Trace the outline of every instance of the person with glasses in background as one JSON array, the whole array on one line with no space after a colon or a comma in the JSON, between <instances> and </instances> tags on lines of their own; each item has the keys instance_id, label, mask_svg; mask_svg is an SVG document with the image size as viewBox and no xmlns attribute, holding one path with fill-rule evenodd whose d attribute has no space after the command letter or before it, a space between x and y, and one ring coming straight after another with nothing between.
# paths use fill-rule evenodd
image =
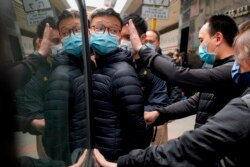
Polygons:
<instances>
[{"instance_id":1,"label":"person with glasses in background","mask_svg":"<svg viewBox=\"0 0 250 167\"><path fill-rule=\"evenodd\" d=\"M144 109L143 102L143 97L137 75L133 67L126 62L126 54L119 46L119 41L122 25L122 21L119 14L115 12L112 8L103 9L102 7L94 11L90 16L90 30L89 28L90 36L90 47L92 48L95 55L96 63L97 68L93 70L93 104L94 126L95 146L111 161L116 161L118 157L127 153L131 150L137 148L144 148L149 145L151 137L151 133L145 123L143 116Z\"/></svg>"},{"instance_id":2,"label":"person with glasses in background","mask_svg":"<svg viewBox=\"0 0 250 167\"><path fill-rule=\"evenodd\" d=\"M87 131L86 108L85 100L84 79L82 49L82 41L81 24L79 11L71 9L66 9L59 16L57 25L63 47L63 52L56 56L54 62L56 66L53 70L49 79L47 91L45 98L45 111L44 115L45 119L45 126L43 138L43 142L45 149L47 155L54 160L64 161L67 165L71 165L78 158L71 158L71 155L81 154L82 149L86 148L87 138Z\"/></svg>"}]
</instances>

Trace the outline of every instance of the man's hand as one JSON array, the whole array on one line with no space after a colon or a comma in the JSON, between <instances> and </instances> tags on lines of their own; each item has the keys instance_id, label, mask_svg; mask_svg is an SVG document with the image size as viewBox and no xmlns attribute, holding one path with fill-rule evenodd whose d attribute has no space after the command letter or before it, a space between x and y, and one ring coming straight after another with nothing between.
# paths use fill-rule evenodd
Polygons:
<instances>
[{"instance_id":1,"label":"man's hand","mask_svg":"<svg viewBox=\"0 0 250 167\"><path fill-rule=\"evenodd\" d=\"M96 160L96 161L100 167L117 167L117 164L115 163L110 162L106 160L102 154L100 153L98 149L94 149L94 156Z\"/></svg>"},{"instance_id":2,"label":"man's hand","mask_svg":"<svg viewBox=\"0 0 250 167\"><path fill-rule=\"evenodd\" d=\"M46 26L44 30L43 36L40 47L38 51L43 57L46 57L50 55L51 53L51 49L50 49L52 45L52 43L50 39L52 32L53 29L50 27L48 23L46 23Z\"/></svg>"},{"instance_id":3,"label":"man's hand","mask_svg":"<svg viewBox=\"0 0 250 167\"><path fill-rule=\"evenodd\" d=\"M144 118L145 122L149 125L155 122L155 120L159 117L160 113L157 111L144 111Z\"/></svg>"},{"instance_id":4,"label":"man's hand","mask_svg":"<svg viewBox=\"0 0 250 167\"><path fill-rule=\"evenodd\" d=\"M87 149L85 149L83 153L79 158L77 162L77 163L74 164L68 167L82 167L85 161L87 154Z\"/></svg>"},{"instance_id":5,"label":"man's hand","mask_svg":"<svg viewBox=\"0 0 250 167\"><path fill-rule=\"evenodd\" d=\"M133 48L136 52L140 52L139 51L142 46L142 44L140 38L136 29L133 23L132 19L130 19L129 22L129 24L125 26L128 26L129 31L130 35L130 40Z\"/></svg>"},{"instance_id":6,"label":"man's hand","mask_svg":"<svg viewBox=\"0 0 250 167\"><path fill-rule=\"evenodd\" d=\"M43 134L45 126L45 120L43 119L34 119L33 121L32 119L31 125L34 129L42 134Z\"/></svg>"}]
</instances>

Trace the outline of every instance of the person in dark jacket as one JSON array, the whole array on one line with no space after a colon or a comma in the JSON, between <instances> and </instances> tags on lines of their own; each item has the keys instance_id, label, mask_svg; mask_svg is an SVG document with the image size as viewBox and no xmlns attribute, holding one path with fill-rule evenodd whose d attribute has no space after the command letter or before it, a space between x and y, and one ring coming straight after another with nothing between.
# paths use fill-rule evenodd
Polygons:
<instances>
[{"instance_id":1,"label":"person in dark jacket","mask_svg":"<svg viewBox=\"0 0 250 167\"><path fill-rule=\"evenodd\" d=\"M208 120L206 124L192 131L186 132L178 138L170 141L168 143L158 146L149 147L144 150L139 149L131 151L128 155L119 157L117 164L108 162L105 159L99 152L98 150L94 150L95 156L101 167L141 167L145 166L164 167L175 167L179 166L188 167L212 167L220 161L220 165L216 167L233 167L231 166L244 167L250 165L249 156L246 152L250 149L250 79L250 20L241 25L240 33L236 38L234 44L236 63L235 61L230 73L235 83L246 90L241 96L233 99L223 108Z\"/></svg>"},{"instance_id":2,"label":"person in dark jacket","mask_svg":"<svg viewBox=\"0 0 250 167\"><path fill-rule=\"evenodd\" d=\"M55 62L53 63L57 65L49 77L47 92L45 98L45 126L43 138L43 142L47 155L54 160L64 161L68 165L72 165L71 154L77 150L81 151L84 147L86 149L87 135L86 106L85 101L84 78L82 54L82 43L81 24L79 11L75 10L64 10L58 18L58 28L62 41L64 51L55 57Z\"/></svg>"},{"instance_id":3,"label":"person in dark jacket","mask_svg":"<svg viewBox=\"0 0 250 167\"><path fill-rule=\"evenodd\" d=\"M167 60L171 61L171 58L168 56L162 53L162 50L160 46L160 34L158 31L151 29L146 31L146 35L145 40L146 45L151 47L151 48L155 50L163 57ZM151 144L161 144L167 142L168 138L168 124L166 123L164 124L159 126L155 126L155 134ZM183 92L179 91L178 90L177 86L174 86L169 83L170 82L165 82L167 91L168 92L162 93L163 98L164 96L168 98L167 103L168 105L175 102L180 99L177 98L178 96L177 92L179 92L181 96L181 94ZM163 82L163 80L159 80L162 82ZM161 106L163 107L167 106L166 104L165 106ZM180 95L179 97L181 97ZM166 94L167 93L167 96Z\"/></svg>"},{"instance_id":4,"label":"person in dark jacket","mask_svg":"<svg viewBox=\"0 0 250 167\"><path fill-rule=\"evenodd\" d=\"M167 89L166 82L152 74L151 70L145 65L138 54L132 50L132 46L130 40L130 34L127 26L126 25L130 19L132 19L138 33L141 42L146 44L146 40L147 24L145 20L138 15L134 14L132 14L122 19L123 23L123 26L121 31L120 46L121 47L128 51L130 51L129 58L129 62L135 69L138 74L140 83L141 83L141 88L143 92L144 100L144 111L152 111L160 107L167 106L169 103L169 99L167 93L166 95ZM156 46L148 42L147 45L156 50ZM161 54L160 50L158 48L157 51Z\"/></svg>"},{"instance_id":5,"label":"person in dark jacket","mask_svg":"<svg viewBox=\"0 0 250 167\"><path fill-rule=\"evenodd\" d=\"M132 14L122 19L123 25L121 32L120 47L128 51L128 61L135 69L138 75L142 90L144 99L144 111L154 111L156 108L168 106L170 103L167 93L167 86L166 82L154 75L148 67L143 62L140 57L137 53L133 51L132 46L130 40L130 34L127 26L126 25L131 18L134 23L139 36L142 43L147 43L147 45L161 53L159 47L150 43L146 41L147 37L146 35L147 29L147 24L145 20L136 14ZM164 127L154 127L154 134L152 138L152 144L158 144L167 140L167 135L162 135L165 136L161 139L158 137L162 131L160 130Z\"/></svg>"},{"instance_id":6,"label":"person in dark jacket","mask_svg":"<svg viewBox=\"0 0 250 167\"><path fill-rule=\"evenodd\" d=\"M143 116L143 98L136 72L133 67L126 62L126 54L123 50L119 48L119 44L118 42L120 37L122 22L119 14L115 12L111 7L107 9L96 9L90 16L90 45L92 48L96 58L96 64L97 68L93 71L93 82L94 124L95 142L96 146L109 160L114 161L120 156L126 154L131 150L137 148L144 148L149 145L151 138L151 131L146 125Z\"/></svg>"},{"instance_id":7,"label":"person in dark jacket","mask_svg":"<svg viewBox=\"0 0 250 167\"><path fill-rule=\"evenodd\" d=\"M157 54L152 52L149 48L141 49L139 53L143 60L152 56L152 59L150 58L150 66L153 72L165 80L178 84L180 87L192 89L199 91L192 96L185 100L175 103L164 108L160 108L155 111L145 113L145 119L148 123L152 123L158 116L160 112L163 116L161 118L165 117L164 121L177 119L196 114L195 128L201 126L206 122L208 118L212 116L226 105L231 99L239 96L243 92L242 88L236 85L233 81L230 73L234 60L233 56L234 52L232 46L234 37L237 35L238 29L236 24L233 19L225 15L215 15L210 17L200 30L199 35L200 44L199 51L200 57L207 63L213 64L213 68L209 69L193 69L177 67L172 63L165 61ZM159 120L155 124L160 124L164 123ZM230 30L227 28L230 27Z\"/></svg>"},{"instance_id":8,"label":"person in dark jacket","mask_svg":"<svg viewBox=\"0 0 250 167\"><path fill-rule=\"evenodd\" d=\"M52 29L52 32L50 38L52 42L52 47L48 48L49 52L49 56L47 56L47 61L40 65L40 66L36 73L35 73L27 84L16 92L17 110L19 115L32 119L44 119L44 100L47 87L48 79L50 75L51 69L52 63L51 65L51 60L56 51L62 49L59 33L56 26L56 20L52 17L47 17L40 22L37 27L37 31L34 40L33 45L35 50L38 50L40 47L44 32L46 24L48 23ZM36 142L38 155L40 158L46 156L42 144L41 134L36 136Z\"/></svg>"},{"instance_id":9,"label":"person in dark jacket","mask_svg":"<svg viewBox=\"0 0 250 167\"><path fill-rule=\"evenodd\" d=\"M2 24L3 22L2 18L0 18L0 63L0 87L1 91L0 98L0 103L1 111L7 111L2 113L1 119L1 132L5 135L1 143L3 155L2 158L9 166L18 166L17 156L16 153L15 142L13 132L17 128L17 123L14 118L14 116L16 113L15 91L23 86L28 82L29 82L31 78L36 72L39 68L46 60L46 59L49 54L47 49L52 45L52 41L50 41L50 37L52 33L52 28L47 23L44 33L44 37L41 43L41 46L39 50L29 55L24 59L16 64L9 64L8 58L14 55L9 55L4 44L7 39L8 41L8 36L9 30Z\"/></svg>"}]
</instances>

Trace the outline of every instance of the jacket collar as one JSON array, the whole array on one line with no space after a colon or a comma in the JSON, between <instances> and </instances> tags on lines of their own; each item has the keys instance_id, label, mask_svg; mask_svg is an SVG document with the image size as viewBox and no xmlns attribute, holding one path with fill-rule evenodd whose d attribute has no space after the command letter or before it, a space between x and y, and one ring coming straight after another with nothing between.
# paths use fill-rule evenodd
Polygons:
<instances>
[{"instance_id":1,"label":"jacket collar","mask_svg":"<svg viewBox=\"0 0 250 167\"><path fill-rule=\"evenodd\" d=\"M214 67L219 66L226 63L230 62L234 62L234 56L232 55L223 59L217 60L216 60L213 66Z\"/></svg>"},{"instance_id":2,"label":"jacket collar","mask_svg":"<svg viewBox=\"0 0 250 167\"><path fill-rule=\"evenodd\" d=\"M117 49L117 50L109 54L102 56L100 56L97 58L96 59L97 68L104 66L108 64L117 63L115 62L125 61L127 58L127 56L125 52L121 49Z\"/></svg>"}]
</instances>

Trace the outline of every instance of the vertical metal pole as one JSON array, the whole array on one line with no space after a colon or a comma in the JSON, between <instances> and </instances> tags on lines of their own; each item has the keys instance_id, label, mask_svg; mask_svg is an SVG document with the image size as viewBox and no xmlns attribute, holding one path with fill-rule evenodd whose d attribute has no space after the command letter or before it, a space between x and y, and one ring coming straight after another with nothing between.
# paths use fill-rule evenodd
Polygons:
<instances>
[{"instance_id":1,"label":"vertical metal pole","mask_svg":"<svg viewBox=\"0 0 250 167\"><path fill-rule=\"evenodd\" d=\"M87 145L88 155L85 160L84 167L94 167L95 165L93 158L94 139L93 134L94 129L93 124L93 114L92 116L93 111L92 106L93 108L92 101L92 72L90 54L90 50L88 38L88 21L87 16L86 5L85 0L76 0L79 9L81 21L82 33L82 41L83 45L82 52L84 68L84 79L85 97L87 121L88 136L87 137Z\"/></svg>"}]
</instances>

